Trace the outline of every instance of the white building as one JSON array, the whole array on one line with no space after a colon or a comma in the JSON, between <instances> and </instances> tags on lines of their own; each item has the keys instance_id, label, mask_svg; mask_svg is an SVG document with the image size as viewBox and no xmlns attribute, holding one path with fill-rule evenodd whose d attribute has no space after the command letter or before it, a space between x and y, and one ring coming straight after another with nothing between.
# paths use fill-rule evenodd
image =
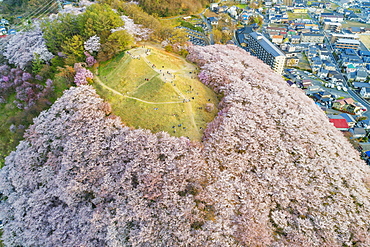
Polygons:
<instances>
[{"instance_id":1,"label":"white building","mask_svg":"<svg viewBox=\"0 0 370 247\"><path fill-rule=\"evenodd\" d=\"M253 32L248 35L248 51L253 55L257 57L270 66L276 73L282 74L284 67L286 58L285 54L269 41L265 36L257 32Z\"/></svg>"}]
</instances>

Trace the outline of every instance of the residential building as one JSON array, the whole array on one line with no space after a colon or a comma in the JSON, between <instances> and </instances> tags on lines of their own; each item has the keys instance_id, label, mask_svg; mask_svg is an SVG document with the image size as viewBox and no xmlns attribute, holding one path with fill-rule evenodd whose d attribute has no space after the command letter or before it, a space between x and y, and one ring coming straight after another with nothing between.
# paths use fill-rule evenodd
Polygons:
<instances>
[{"instance_id":1,"label":"residential building","mask_svg":"<svg viewBox=\"0 0 370 247\"><path fill-rule=\"evenodd\" d=\"M327 21L327 20L331 22L343 22L344 18L344 15L340 14L330 13L321 13L320 17L320 21L325 21L323 20Z\"/></svg>"},{"instance_id":2,"label":"residential building","mask_svg":"<svg viewBox=\"0 0 370 247\"><path fill-rule=\"evenodd\" d=\"M337 100L333 102L333 108L341 111L350 113L351 114L356 114L360 112L361 110L361 106L355 103L353 99L351 98L347 98L343 99Z\"/></svg>"},{"instance_id":3,"label":"residential building","mask_svg":"<svg viewBox=\"0 0 370 247\"><path fill-rule=\"evenodd\" d=\"M349 27L348 29L351 33L356 34L356 33L359 34L363 32L363 30L359 27Z\"/></svg>"},{"instance_id":4,"label":"residential building","mask_svg":"<svg viewBox=\"0 0 370 247\"><path fill-rule=\"evenodd\" d=\"M216 17L209 17L208 20L211 25L218 25L218 18Z\"/></svg>"},{"instance_id":5,"label":"residential building","mask_svg":"<svg viewBox=\"0 0 370 247\"><path fill-rule=\"evenodd\" d=\"M318 94L324 92L324 90L323 92L320 86L316 86L312 85L313 86L310 86L306 89L308 90L305 90L306 95L313 96L316 98L315 95L319 95L321 99L321 94Z\"/></svg>"},{"instance_id":6,"label":"residential building","mask_svg":"<svg viewBox=\"0 0 370 247\"><path fill-rule=\"evenodd\" d=\"M229 8L225 5L223 6L219 6L217 10L219 14L220 13L225 13L228 9Z\"/></svg>"},{"instance_id":7,"label":"residential building","mask_svg":"<svg viewBox=\"0 0 370 247\"><path fill-rule=\"evenodd\" d=\"M1 26L0 27L0 35L6 35L8 32L6 28L7 27Z\"/></svg>"},{"instance_id":8,"label":"residential building","mask_svg":"<svg viewBox=\"0 0 370 247\"><path fill-rule=\"evenodd\" d=\"M238 29L237 28L236 34L236 38L239 43L242 47L247 47L247 44L250 36L248 35L251 33L255 31L255 29L251 26L245 26L245 27Z\"/></svg>"},{"instance_id":9,"label":"residential building","mask_svg":"<svg viewBox=\"0 0 370 247\"><path fill-rule=\"evenodd\" d=\"M342 24L341 23L331 22L324 22L323 28L324 30L328 30L332 32L340 32L342 27Z\"/></svg>"},{"instance_id":10,"label":"residential building","mask_svg":"<svg viewBox=\"0 0 370 247\"><path fill-rule=\"evenodd\" d=\"M327 49L323 49L319 51L319 57L323 60L330 60L330 54L328 50Z\"/></svg>"},{"instance_id":11,"label":"residential building","mask_svg":"<svg viewBox=\"0 0 370 247\"><path fill-rule=\"evenodd\" d=\"M338 39L348 39L359 40L359 36L356 34L351 34L345 33L347 34L339 33L332 33L331 36L330 41L331 43L335 43Z\"/></svg>"},{"instance_id":12,"label":"residential building","mask_svg":"<svg viewBox=\"0 0 370 247\"><path fill-rule=\"evenodd\" d=\"M370 128L370 120L368 119L364 119L366 120L361 120L357 122L357 125L362 127L367 130L369 130Z\"/></svg>"},{"instance_id":13,"label":"residential building","mask_svg":"<svg viewBox=\"0 0 370 247\"><path fill-rule=\"evenodd\" d=\"M291 87L297 88L297 86L293 81L289 80L288 79L287 84Z\"/></svg>"},{"instance_id":14,"label":"residential building","mask_svg":"<svg viewBox=\"0 0 370 247\"><path fill-rule=\"evenodd\" d=\"M317 24L310 23L306 23L308 24L305 24L305 29L307 29L313 32L317 32L320 31L320 30Z\"/></svg>"},{"instance_id":15,"label":"residential building","mask_svg":"<svg viewBox=\"0 0 370 247\"><path fill-rule=\"evenodd\" d=\"M342 113L338 115L342 116L345 120L346 119L347 122L350 128L353 128L355 126L356 122L354 118L351 114L346 113Z\"/></svg>"},{"instance_id":16,"label":"residential building","mask_svg":"<svg viewBox=\"0 0 370 247\"><path fill-rule=\"evenodd\" d=\"M368 87L362 87L360 91L360 95L364 98L370 98L370 88Z\"/></svg>"},{"instance_id":17,"label":"residential building","mask_svg":"<svg viewBox=\"0 0 370 247\"><path fill-rule=\"evenodd\" d=\"M324 36L323 34L309 33L302 33L301 36L301 43L313 43L322 44L324 40Z\"/></svg>"},{"instance_id":18,"label":"residential building","mask_svg":"<svg viewBox=\"0 0 370 247\"><path fill-rule=\"evenodd\" d=\"M312 95L312 96L316 102L320 102L321 104L322 105L331 106L332 104L333 99L331 93L324 91L319 91L313 94ZM311 87L312 89L312 86L308 89L309 91ZM320 86L319 89L320 90L321 90ZM307 90L306 93L307 95Z\"/></svg>"},{"instance_id":19,"label":"residential building","mask_svg":"<svg viewBox=\"0 0 370 247\"><path fill-rule=\"evenodd\" d=\"M279 33L283 31L287 31L287 28L281 27L268 27L267 26L266 31L270 33L271 32L279 32Z\"/></svg>"},{"instance_id":20,"label":"residential building","mask_svg":"<svg viewBox=\"0 0 370 247\"><path fill-rule=\"evenodd\" d=\"M355 128L348 130L352 133L352 137L355 138L362 138L366 136L366 134L367 134L365 129L363 128Z\"/></svg>"},{"instance_id":21,"label":"residential building","mask_svg":"<svg viewBox=\"0 0 370 247\"><path fill-rule=\"evenodd\" d=\"M357 69L356 76L355 80L358 81L363 82L364 80L365 82L368 76L367 70L363 67L361 67Z\"/></svg>"},{"instance_id":22,"label":"residential building","mask_svg":"<svg viewBox=\"0 0 370 247\"><path fill-rule=\"evenodd\" d=\"M329 71L325 69L321 68L318 72L317 70L317 76L322 79L328 76L328 73Z\"/></svg>"},{"instance_id":23,"label":"residential building","mask_svg":"<svg viewBox=\"0 0 370 247\"><path fill-rule=\"evenodd\" d=\"M287 58L296 57L297 56L297 52L293 51L294 52L285 51L284 53Z\"/></svg>"},{"instance_id":24,"label":"residential building","mask_svg":"<svg viewBox=\"0 0 370 247\"><path fill-rule=\"evenodd\" d=\"M319 48L315 46L309 46L307 51L306 54L308 58L311 58L317 55L319 51Z\"/></svg>"},{"instance_id":25,"label":"residential building","mask_svg":"<svg viewBox=\"0 0 370 247\"><path fill-rule=\"evenodd\" d=\"M345 72L348 73L352 73L356 72L357 69L356 68L353 64L348 64L346 67L346 68Z\"/></svg>"},{"instance_id":26,"label":"residential building","mask_svg":"<svg viewBox=\"0 0 370 247\"><path fill-rule=\"evenodd\" d=\"M210 3L210 10L216 12L218 9L218 5L220 4L216 3Z\"/></svg>"},{"instance_id":27,"label":"residential building","mask_svg":"<svg viewBox=\"0 0 370 247\"><path fill-rule=\"evenodd\" d=\"M257 32L253 32L249 34L247 46L247 50L253 55L257 57L270 66L276 73L283 74L283 69L285 64L286 56L262 34Z\"/></svg>"},{"instance_id":28,"label":"residential building","mask_svg":"<svg viewBox=\"0 0 370 247\"><path fill-rule=\"evenodd\" d=\"M344 78L342 74L335 70L330 70L328 73L328 77L330 78L333 83L339 82L343 82L344 80Z\"/></svg>"},{"instance_id":29,"label":"residential building","mask_svg":"<svg viewBox=\"0 0 370 247\"><path fill-rule=\"evenodd\" d=\"M339 130L343 131L347 131L349 130L349 126L346 120L346 119L339 115L328 115L329 120L333 125L335 127Z\"/></svg>"},{"instance_id":30,"label":"residential building","mask_svg":"<svg viewBox=\"0 0 370 247\"><path fill-rule=\"evenodd\" d=\"M312 81L309 79L305 79L303 80L302 80L301 84L303 88L309 88L307 87L312 86Z\"/></svg>"},{"instance_id":31,"label":"residential building","mask_svg":"<svg viewBox=\"0 0 370 247\"><path fill-rule=\"evenodd\" d=\"M342 66L349 66L347 65L351 64L356 67L357 66L361 66L363 62L361 58L357 55L347 55L343 53L340 56L340 62Z\"/></svg>"},{"instance_id":32,"label":"residential building","mask_svg":"<svg viewBox=\"0 0 370 247\"><path fill-rule=\"evenodd\" d=\"M286 60L286 66L291 66L289 67L296 66L299 64L299 58L295 56L296 57L287 57Z\"/></svg>"},{"instance_id":33,"label":"residential building","mask_svg":"<svg viewBox=\"0 0 370 247\"><path fill-rule=\"evenodd\" d=\"M344 52L346 55L356 56L357 54L357 52L355 50L351 49L345 49Z\"/></svg>"},{"instance_id":34,"label":"residential building","mask_svg":"<svg viewBox=\"0 0 370 247\"><path fill-rule=\"evenodd\" d=\"M367 51L361 50L357 53L361 56L364 57L365 56L366 57L370 57L370 51Z\"/></svg>"},{"instance_id":35,"label":"residential building","mask_svg":"<svg viewBox=\"0 0 370 247\"><path fill-rule=\"evenodd\" d=\"M283 0L283 5L288 6L293 6L293 0Z\"/></svg>"},{"instance_id":36,"label":"residential building","mask_svg":"<svg viewBox=\"0 0 370 247\"><path fill-rule=\"evenodd\" d=\"M360 44L360 41L352 39L338 39L335 44L335 48L338 49L352 49L357 50Z\"/></svg>"},{"instance_id":37,"label":"residential building","mask_svg":"<svg viewBox=\"0 0 370 247\"><path fill-rule=\"evenodd\" d=\"M335 64L334 64L330 62L326 62L323 64L323 68L329 71L331 70L333 70L331 71L336 70L336 68Z\"/></svg>"},{"instance_id":38,"label":"residential building","mask_svg":"<svg viewBox=\"0 0 370 247\"><path fill-rule=\"evenodd\" d=\"M311 59L311 65L310 63L312 71L315 72L319 71L322 67L323 65L323 61L317 56L313 57Z\"/></svg>"},{"instance_id":39,"label":"residential building","mask_svg":"<svg viewBox=\"0 0 370 247\"><path fill-rule=\"evenodd\" d=\"M359 89L361 89L365 87L366 88L370 88L370 84L365 82L358 82L354 81L353 83L353 87Z\"/></svg>"},{"instance_id":40,"label":"residential building","mask_svg":"<svg viewBox=\"0 0 370 247\"><path fill-rule=\"evenodd\" d=\"M281 44L283 41L283 36L281 35L272 35L271 37L272 41L271 39L272 43L274 43Z\"/></svg>"},{"instance_id":41,"label":"residential building","mask_svg":"<svg viewBox=\"0 0 370 247\"><path fill-rule=\"evenodd\" d=\"M291 38L291 42L292 44L296 44L300 43L301 36L297 35L293 35Z\"/></svg>"}]
</instances>

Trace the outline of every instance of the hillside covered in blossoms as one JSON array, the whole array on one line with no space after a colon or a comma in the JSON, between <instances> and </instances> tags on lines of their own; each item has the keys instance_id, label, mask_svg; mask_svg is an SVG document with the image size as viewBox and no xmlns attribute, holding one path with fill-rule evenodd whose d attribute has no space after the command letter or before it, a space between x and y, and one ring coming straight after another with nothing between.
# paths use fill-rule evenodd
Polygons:
<instances>
[{"instance_id":1,"label":"hillside covered in blossoms","mask_svg":"<svg viewBox=\"0 0 370 247\"><path fill-rule=\"evenodd\" d=\"M153 134L149 130L126 128L119 119L110 113L110 107L99 97L91 86L85 85L70 89L46 111L42 112L26 132L25 140L7 157L5 166L0 171L0 191L7 200L2 203L0 210L4 225L3 241L8 246L370 246L370 170L345 138L331 125L323 112L299 89L291 88L265 64L235 46L214 45L205 47L190 47L188 59L200 67L199 79L223 97L218 107L219 114L206 128L202 142L194 142L184 138L171 137L165 132Z\"/></svg>"}]
</instances>

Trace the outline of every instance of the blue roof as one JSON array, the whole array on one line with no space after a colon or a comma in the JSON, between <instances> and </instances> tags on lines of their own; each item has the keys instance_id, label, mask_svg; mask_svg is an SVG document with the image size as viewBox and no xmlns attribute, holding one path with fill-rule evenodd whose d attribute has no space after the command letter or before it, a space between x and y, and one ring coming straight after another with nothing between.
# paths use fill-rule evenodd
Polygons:
<instances>
[{"instance_id":1,"label":"blue roof","mask_svg":"<svg viewBox=\"0 0 370 247\"><path fill-rule=\"evenodd\" d=\"M361 28L359 27L351 27L351 30L357 32L361 32Z\"/></svg>"},{"instance_id":2,"label":"blue roof","mask_svg":"<svg viewBox=\"0 0 370 247\"><path fill-rule=\"evenodd\" d=\"M360 56L370 56L370 51L368 51L360 50L359 53Z\"/></svg>"},{"instance_id":3,"label":"blue roof","mask_svg":"<svg viewBox=\"0 0 370 247\"><path fill-rule=\"evenodd\" d=\"M342 116L345 120L346 118L346 120L348 123L353 122L355 121L353 117L351 115L344 113L340 114L340 116Z\"/></svg>"},{"instance_id":4,"label":"blue roof","mask_svg":"<svg viewBox=\"0 0 370 247\"><path fill-rule=\"evenodd\" d=\"M363 57L363 61L366 63L370 63L370 57Z\"/></svg>"},{"instance_id":5,"label":"blue roof","mask_svg":"<svg viewBox=\"0 0 370 247\"><path fill-rule=\"evenodd\" d=\"M345 54L350 55L356 55L356 54L355 50L351 49L345 49Z\"/></svg>"},{"instance_id":6,"label":"blue roof","mask_svg":"<svg viewBox=\"0 0 370 247\"><path fill-rule=\"evenodd\" d=\"M364 88L369 87L370 87L370 84L365 82L359 82L355 81L354 83L353 81L353 85L355 88L359 88L366 87Z\"/></svg>"},{"instance_id":7,"label":"blue roof","mask_svg":"<svg viewBox=\"0 0 370 247\"><path fill-rule=\"evenodd\" d=\"M0 23L5 24L9 24L9 21L5 19L1 19L0 22Z\"/></svg>"}]
</instances>

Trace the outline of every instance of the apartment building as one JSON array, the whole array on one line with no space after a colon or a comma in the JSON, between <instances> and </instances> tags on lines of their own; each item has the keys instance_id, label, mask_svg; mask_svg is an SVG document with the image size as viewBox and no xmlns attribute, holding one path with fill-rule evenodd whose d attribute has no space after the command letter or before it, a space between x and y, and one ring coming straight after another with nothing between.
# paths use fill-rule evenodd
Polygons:
<instances>
[{"instance_id":1,"label":"apartment building","mask_svg":"<svg viewBox=\"0 0 370 247\"><path fill-rule=\"evenodd\" d=\"M352 39L338 39L335 44L335 48L338 49L350 49L357 50L360 44L360 41Z\"/></svg>"},{"instance_id":2,"label":"apartment building","mask_svg":"<svg viewBox=\"0 0 370 247\"><path fill-rule=\"evenodd\" d=\"M330 38L330 42L333 43L334 43L339 39L348 39L359 40L359 36L356 34L340 33L332 33Z\"/></svg>"},{"instance_id":3,"label":"apartment building","mask_svg":"<svg viewBox=\"0 0 370 247\"><path fill-rule=\"evenodd\" d=\"M323 29L326 30L333 32L336 32L337 33L341 31L342 25L341 23L331 22L324 22L324 24Z\"/></svg>"},{"instance_id":4,"label":"apartment building","mask_svg":"<svg viewBox=\"0 0 370 247\"><path fill-rule=\"evenodd\" d=\"M311 43L322 44L324 41L324 36L323 34L309 33L302 33L301 38L301 43Z\"/></svg>"},{"instance_id":5,"label":"apartment building","mask_svg":"<svg viewBox=\"0 0 370 247\"><path fill-rule=\"evenodd\" d=\"M286 57L282 51L281 51L264 36L260 33L256 32L251 32L248 36L247 50L253 55L257 57L270 66L276 73L282 74L284 68Z\"/></svg>"},{"instance_id":6,"label":"apartment building","mask_svg":"<svg viewBox=\"0 0 370 247\"><path fill-rule=\"evenodd\" d=\"M344 15L340 14L330 13L321 13L320 17L320 21L325 22L323 21L338 22L340 23L344 21Z\"/></svg>"}]
</instances>

